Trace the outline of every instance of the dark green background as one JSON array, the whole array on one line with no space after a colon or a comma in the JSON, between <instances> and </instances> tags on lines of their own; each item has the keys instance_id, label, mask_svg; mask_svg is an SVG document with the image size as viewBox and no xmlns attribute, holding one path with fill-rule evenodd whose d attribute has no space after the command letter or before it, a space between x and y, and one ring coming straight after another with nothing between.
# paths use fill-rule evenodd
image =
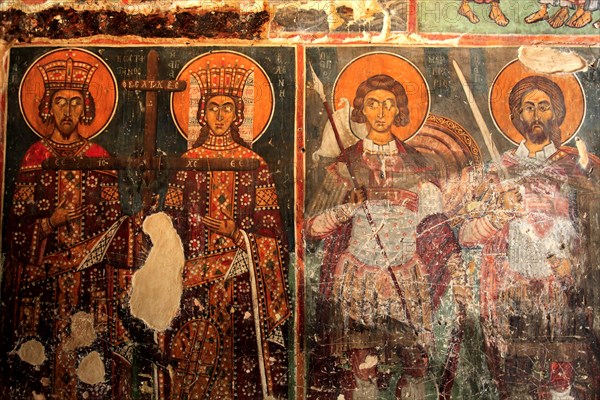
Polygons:
<instances>
[{"instance_id":1,"label":"dark green background","mask_svg":"<svg viewBox=\"0 0 600 400\"><path fill-rule=\"evenodd\" d=\"M269 166L275 181L290 247L294 249L294 161L295 97L295 48L291 47L189 47L85 47L85 49L99 55L110 66L119 84L124 79L144 79L146 75L146 56L152 48L160 54L159 78L164 79L174 79L182 68L192 59L209 51L228 50L244 54L255 60L265 71L270 78L275 90L275 106L273 118L267 130L253 145L253 150L263 157ZM18 101L20 83L27 68L45 53L56 48L42 47L12 48L9 80L8 97L4 215L8 213L11 204L15 177L24 154L31 145L39 139L28 126L22 117ZM118 106L115 116L105 131L92 140L105 148L114 156L129 156L141 151L144 126L144 115L142 108L145 101L143 92L126 91L119 87ZM187 150L187 143L177 130L170 113L170 94L159 94L157 138L158 149L170 156L178 156ZM134 171L124 171L119 174L122 208L127 215L139 210L141 202L136 183L140 176ZM164 193L168 176L162 176L157 189L159 193ZM278 87L281 78L285 86L285 97L280 97ZM261 107L258 101L254 107Z\"/></svg>"}]
</instances>

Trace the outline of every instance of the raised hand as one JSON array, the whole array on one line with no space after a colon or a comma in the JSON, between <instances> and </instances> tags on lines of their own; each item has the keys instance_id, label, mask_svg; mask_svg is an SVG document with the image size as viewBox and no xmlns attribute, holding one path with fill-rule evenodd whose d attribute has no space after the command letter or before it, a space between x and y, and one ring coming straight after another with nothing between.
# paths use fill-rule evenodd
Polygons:
<instances>
[{"instance_id":1,"label":"raised hand","mask_svg":"<svg viewBox=\"0 0 600 400\"><path fill-rule=\"evenodd\" d=\"M217 219L212 217L206 216L201 218L202 222L211 230L221 235L234 239L238 230L232 216L223 208L221 208L221 211L225 217L225 219Z\"/></svg>"},{"instance_id":2,"label":"raised hand","mask_svg":"<svg viewBox=\"0 0 600 400\"><path fill-rule=\"evenodd\" d=\"M356 188L352 189L350 196L350 202L356 204L361 204L365 201L367 200L367 196L366 189L363 187L358 187L360 188Z\"/></svg>"},{"instance_id":3,"label":"raised hand","mask_svg":"<svg viewBox=\"0 0 600 400\"><path fill-rule=\"evenodd\" d=\"M82 217L85 213L88 210L89 206L81 206L73 209L69 209L65 207L66 198L63 198L54 211L49 219L51 227L56 228L66 225L70 222L78 219Z\"/></svg>"}]
</instances>

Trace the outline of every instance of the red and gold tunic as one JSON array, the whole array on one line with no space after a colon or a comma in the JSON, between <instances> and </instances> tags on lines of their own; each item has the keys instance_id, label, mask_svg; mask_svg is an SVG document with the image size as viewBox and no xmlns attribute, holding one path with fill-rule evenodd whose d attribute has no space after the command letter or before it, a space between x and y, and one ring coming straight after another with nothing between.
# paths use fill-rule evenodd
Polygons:
<instances>
[{"instance_id":1,"label":"red and gold tunic","mask_svg":"<svg viewBox=\"0 0 600 400\"><path fill-rule=\"evenodd\" d=\"M121 215L117 177L115 171L73 170L50 170L42 168L42 162L51 157L109 157L108 152L100 146L83 139L71 144L59 144L45 138L32 145L24 156L16 181L12 207L9 217L5 246L9 256L3 295L12 312L5 312L6 325L13 327L8 342L15 346L28 340L38 340L45 349L46 360L39 370L33 370L29 376L20 368L31 368L28 364L15 359L20 372L13 389L21 392L12 394L19 396L31 396L31 390L66 399L75 398L86 390L91 398L106 398L116 394L109 378L113 364L109 361L108 348L110 343L115 344L124 338L124 331L115 314L119 295L124 296L130 271L116 265L125 265L129 247L127 234L122 231L114 237L108 255L112 262L107 262L103 253L88 264L88 268L78 270L84 259L112 226L118 226ZM88 385L78 380L75 371L81 357L95 351L99 352L107 372L103 384ZM92 319L96 340L83 346L72 346L71 330L72 317L80 312ZM86 207L83 216L54 229L48 221L58 206L71 210ZM50 384L39 387L41 378Z\"/></svg>"},{"instance_id":2,"label":"red and gold tunic","mask_svg":"<svg viewBox=\"0 0 600 400\"><path fill-rule=\"evenodd\" d=\"M160 335L160 344L166 351L173 369L170 380L163 374L161 384L166 390L166 397L172 399L247 399L262 398L261 380L259 372L260 364L264 365L268 393L282 397L287 393L287 358L282 335L281 326L290 315L286 278L288 256L275 186L267 166L263 159L251 150L234 142L230 137L209 137L206 143L185 153L184 158L216 158L255 159L259 161L259 169L248 171L178 171L168 189L165 204L182 239L186 256L184 271L184 290L180 314L174 321L171 329ZM202 222L202 217L208 216L222 220L227 218L226 214L232 216L238 228L245 233L247 250L239 248L232 239L209 230ZM254 294L251 283L253 273L257 282ZM261 348L257 347L257 325L259 329ZM253 311L253 297L257 308Z\"/></svg>"}]
</instances>

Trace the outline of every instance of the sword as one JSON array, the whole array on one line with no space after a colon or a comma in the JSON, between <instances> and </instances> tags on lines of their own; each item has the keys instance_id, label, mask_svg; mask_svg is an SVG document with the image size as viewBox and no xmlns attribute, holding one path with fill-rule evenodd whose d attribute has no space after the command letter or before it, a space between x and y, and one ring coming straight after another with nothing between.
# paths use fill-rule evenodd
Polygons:
<instances>
[{"instance_id":1,"label":"sword","mask_svg":"<svg viewBox=\"0 0 600 400\"><path fill-rule=\"evenodd\" d=\"M506 169L502 166L500 153L498 151L493 140L492 135L488 128L473 95L468 83L465 78L463 73L456 61L452 59L453 66L457 74L466 96L474 118L484 140L485 145L491 157L493 162L499 166L502 177L504 178L508 177Z\"/></svg>"}]
</instances>

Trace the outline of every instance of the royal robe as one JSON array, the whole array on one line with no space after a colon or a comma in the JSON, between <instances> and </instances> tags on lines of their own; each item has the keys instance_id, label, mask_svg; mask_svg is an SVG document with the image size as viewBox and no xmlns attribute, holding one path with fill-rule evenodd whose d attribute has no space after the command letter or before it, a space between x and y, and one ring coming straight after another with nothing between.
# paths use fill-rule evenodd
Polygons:
<instances>
[{"instance_id":1,"label":"royal robe","mask_svg":"<svg viewBox=\"0 0 600 400\"><path fill-rule=\"evenodd\" d=\"M183 273L183 291L180 314L173 320L171 329L159 334L159 344L164 350L173 369L169 375L163 375L165 397L171 399L261 399L265 390L267 395L282 398L287 397L287 353L289 349L283 335L285 322L291 314L287 284L288 250L286 246L286 234L281 218L276 189L267 165L260 156L229 138L210 137L207 142L185 153L182 158L229 158L243 160L258 160L258 169L243 171L178 171L169 186L165 202L165 209L171 216L183 243L186 260ZM231 216L243 234L243 243L239 246L230 238L210 230L202 221L202 217L208 216L218 219L224 219Z\"/></svg>"},{"instance_id":2,"label":"royal robe","mask_svg":"<svg viewBox=\"0 0 600 400\"><path fill-rule=\"evenodd\" d=\"M105 149L84 139L70 144L60 144L44 138L30 147L23 158L15 183L12 207L9 214L4 249L8 255L8 264L3 284L5 331L7 335L4 351L9 351L28 341L38 341L43 347L46 359L38 369L19 359L14 352L8 356L7 385L3 388L15 396L31 396L32 391L64 399L73 399L87 392L88 398L110 398L118 395L125 398L126 363L114 362L111 351L126 340L125 330L116 315L117 308L125 297L130 273L127 263L130 249L128 231L122 223L117 175L114 171L78 170L51 170L42 168L43 161L51 157L110 157ZM99 354L105 373L97 384L86 383L77 376L76 369L85 356ZM55 229L50 223L50 217L58 205L70 210L86 207L81 217ZM83 342L76 339L83 325L90 330ZM117 374L121 374L122 380L112 379Z\"/></svg>"}]
</instances>

